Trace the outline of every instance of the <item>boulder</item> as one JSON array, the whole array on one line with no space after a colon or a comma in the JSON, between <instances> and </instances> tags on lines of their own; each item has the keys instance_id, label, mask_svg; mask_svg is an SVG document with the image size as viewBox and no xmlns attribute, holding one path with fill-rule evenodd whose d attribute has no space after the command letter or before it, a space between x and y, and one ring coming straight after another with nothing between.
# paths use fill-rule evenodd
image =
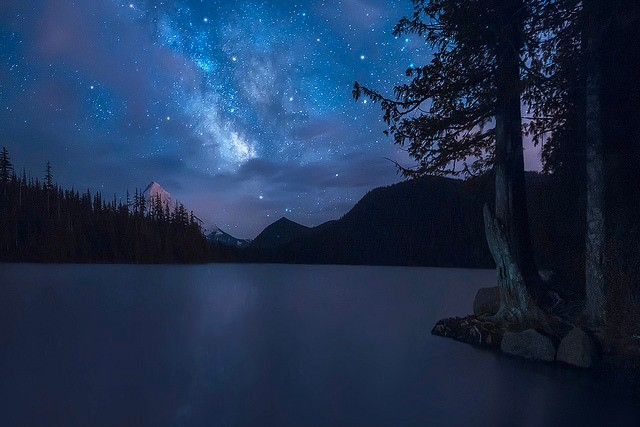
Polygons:
<instances>
[{"instance_id":1,"label":"boulder","mask_svg":"<svg viewBox=\"0 0 640 427\"><path fill-rule=\"evenodd\" d=\"M437 322L432 331L432 334L451 338L471 344L495 349L499 348L503 332L501 328L492 322L480 319L475 316L469 316L467 317L455 317L443 319Z\"/></svg>"},{"instance_id":2,"label":"boulder","mask_svg":"<svg viewBox=\"0 0 640 427\"><path fill-rule=\"evenodd\" d=\"M528 359L547 361L554 361L556 351L550 338L543 335L533 329L528 329L521 332L512 332L508 331L504 333L500 348L504 352L516 356Z\"/></svg>"},{"instance_id":3,"label":"boulder","mask_svg":"<svg viewBox=\"0 0 640 427\"><path fill-rule=\"evenodd\" d=\"M475 315L493 315L498 312L500 305L500 299L498 287L493 287L489 288L483 288L479 289L475 297L473 305L473 311Z\"/></svg>"},{"instance_id":4,"label":"boulder","mask_svg":"<svg viewBox=\"0 0 640 427\"><path fill-rule=\"evenodd\" d=\"M598 353L596 344L593 338L580 328L574 327L560 342L557 354L557 360L561 362L583 368L590 368L597 360Z\"/></svg>"}]
</instances>

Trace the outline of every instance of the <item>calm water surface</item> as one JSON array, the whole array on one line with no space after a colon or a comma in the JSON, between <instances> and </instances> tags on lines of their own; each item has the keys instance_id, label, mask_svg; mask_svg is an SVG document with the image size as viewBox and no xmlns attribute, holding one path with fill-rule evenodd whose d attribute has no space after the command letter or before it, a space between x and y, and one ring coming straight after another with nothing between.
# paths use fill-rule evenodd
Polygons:
<instances>
[{"instance_id":1,"label":"calm water surface","mask_svg":"<svg viewBox=\"0 0 640 427\"><path fill-rule=\"evenodd\" d=\"M522 361L430 335L431 326L441 317L470 313L475 289L495 283L494 271L416 268L330 266L236 265L174 266L24 265L0 264L0 426L82 425L275 426L474 426L639 425L640 402L601 384L583 372Z\"/></svg>"}]
</instances>

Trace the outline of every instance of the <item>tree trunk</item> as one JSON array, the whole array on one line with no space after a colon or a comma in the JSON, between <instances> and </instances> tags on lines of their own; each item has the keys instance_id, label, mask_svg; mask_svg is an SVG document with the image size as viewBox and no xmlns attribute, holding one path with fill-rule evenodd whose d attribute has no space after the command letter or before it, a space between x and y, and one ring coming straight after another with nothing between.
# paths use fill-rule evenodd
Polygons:
<instances>
[{"instance_id":1,"label":"tree trunk","mask_svg":"<svg viewBox=\"0 0 640 427\"><path fill-rule=\"evenodd\" d=\"M484 212L486 237L496 264L500 294L500 310L496 316L514 324L525 325L540 317L540 312L535 302L541 283L534 262L528 224L521 124L520 79L521 22L517 17L522 5L521 0L506 0L501 3L503 7L500 27L502 38L496 52L497 63L496 76L497 100L496 110L495 181L495 217L486 207Z\"/></svg>"},{"instance_id":2,"label":"tree trunk","mask_svg":"<svg viewBox=\"0 0 640 427\"><path fill-rule=\"evenodd\" d=\"M586 40L584 66L586 77L586 144L587 202L586 263L585 275L586 298L585 315L592 326L597 326L605 320L605 303L604 245L605 235L604 206L605 178L604 169L601 101L600 97L601 83L601 66L598 54L602 35L601 20L596 10L597 1L584 0L584 10L586 26Z\"/></svg>"},{"instance_id":3,"label":"tree trunk","mask_svg":"<svg viewBox=\"0 0 640 427\"><path fill-rule=\"evenodd\" d=\"M541 319L542 314L529 291L527 276L520 262L513 256L518 252L511 243L506 234L502 223L494 217L487 204L484 208L485 231L488 244L496 264L500 299L500 308L495 317L499 320L504 320L512 324L523 326L536 322Z\"/></svg>"}]
</instances>

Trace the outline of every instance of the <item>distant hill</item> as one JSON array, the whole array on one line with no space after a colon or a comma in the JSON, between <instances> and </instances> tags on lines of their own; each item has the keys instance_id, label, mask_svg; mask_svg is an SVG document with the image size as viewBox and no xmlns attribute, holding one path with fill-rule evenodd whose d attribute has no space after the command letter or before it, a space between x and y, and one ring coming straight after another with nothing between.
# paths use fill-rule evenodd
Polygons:
<instances>
[{"instance_id":1,"label":"distant hill","mask_svg":"<svg viewBox=\"0 0 640 427\"><path fill-rule=\"evenodd\" d=\"M263 254L267 261L305 263L362 264L377 265L422 265L456 267L492 267L492 260L486 244L481 212L485 197L479 180L466 181L436 177L423 177L370 191L344 217L310 229L283 218L265 229L253 242L252 248L272 248L271 252Z\"/></svg>"},{"instance_id":2,"label":"distant hill","mask_svg":"<svg viewBox=\"0 0 640 427\"><path fill-rule=\"evenodd\" d=\"M308 234L311 230L310 228L292 221L285 217L283 217L266 227L251 243L251 248L266 249L271 249L281 247L291 242L296 239L302 238Z\"/></svg>"},{"instance_id":3,"label":"distant hill","mask_svg":"<svg viewBox=\"0 0 640 427\"><path fill-rule=\"evenodd\" d=\"M250 259L268 262L389 265L455 267L481 268L494 266L485 238L482 210L483 203L493 200L493 179L487 176L465 180L426 176L370 191L342 218L309 228L283 218L266 228L254 241L250 247L253 251ZM567 224L562 218L572 221L572 216L557 210L574 210L568 205L562 209L562 198L554 196L555 192L549 176L528 172L527 180L532 237L540 267L548 267L549 260L560 255L551 253L556 245L548 244L561 236L568 239L568 231L580 242L580 224ZM571 257L577 250L575 246L564 251Z\"/></svg>"},{"instance_id":4,"label":"distant hill","mask_svg":"<svg viewBox=\"0 0 640 427\"><path fill-rule=\"evenodd\" d=\"M227 246L238 248L244 248L248 246L251 242L251 240L245 239L239 239L234 237L222 230L216 226L206 235L208 241L216 243Z\"/></svg>"}]
</instances>

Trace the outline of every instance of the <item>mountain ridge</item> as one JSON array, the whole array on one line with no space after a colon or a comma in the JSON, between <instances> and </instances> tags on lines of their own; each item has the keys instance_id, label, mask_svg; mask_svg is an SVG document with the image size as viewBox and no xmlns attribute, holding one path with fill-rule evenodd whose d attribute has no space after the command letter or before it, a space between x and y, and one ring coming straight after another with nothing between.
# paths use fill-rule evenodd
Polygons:
<instances>
[{"instance_id":1,"label":"mountain ridge","mask_svg":"<svg viewBox=\"0 0 640 427\"><path fill-rule=\"evenodd\" d=\"M213 226L213 229L208 233L206 235L207 240L213 242L228 246L239 248L244 248L248 246L252 243L252 239L240 239L233 236L216 226Z\"/></svg>"},{"instance_id":2,"label":"mountain ridge","mask_svg":"<svg viewBox=\"0 0 640 427\"><path fill-rule=\"evenodd\" d=\"M311 229L307 235L296 236L287 244L279 248L274 255L275 260L282 262L340 264L398 265L425 265L447 267L491 267L493 262L485 241L481 211L485 198L477 191L482 182L457 180L449 178L427 176L371 190L361 199L340 219L327 222Z\"/></svg>"},{"instance_id":3,"label":"mountain ridge","mask_svg":"<svg viewBox=\"0 0 640 427\"><path fill-rule=\"evenodd\" d=\"M485 203L492 203L494 197L491 173L465 180L444 177L426 176L372 189L363 197L342 217L310 228L302 226L301 233L291 232L283 244L268 247L248 246L247 261L286 263L419 266L466 268L494 268L494 262L486 242L482 210ZM539 268L581 271L579 257L574 254L582 241L584 224L565 212L575 210L574 204L555 190L557 186L551 175L528 172L526 178L531 236ZM571 243L566 245L548 245L560 237Z\"/></svg>"},{"instance_id":4,"label":"mountain ridge","mask_svg":"<svg viewBox=\"0 0 640 427\"><path fill-rule=\"evenodd\" d=\"M268 248L273 249L290 243L292 239L298 238L306 234L311 228L295 222L283 216L281 218L267 226L251 243L251 247L254 248L266 249Z\"/></svg>"}]
</instances>

